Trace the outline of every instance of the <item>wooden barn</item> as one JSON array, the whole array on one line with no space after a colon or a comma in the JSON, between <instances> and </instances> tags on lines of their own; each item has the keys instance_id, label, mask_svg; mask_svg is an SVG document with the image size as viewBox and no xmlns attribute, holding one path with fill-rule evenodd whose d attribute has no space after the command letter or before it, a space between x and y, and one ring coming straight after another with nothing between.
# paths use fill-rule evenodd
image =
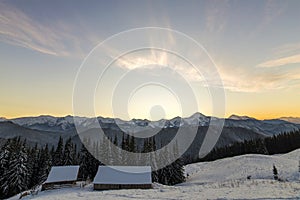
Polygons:
<instances>
[{"instance_id":1,"label":"wooden barn","mask_svg":"<svg viewBox=\"0 0 300 200\"><path fill-rule=\"evenodd\" d=\"M99 166L98 171L95 177L93 182L94 188L94 190L99 190L120 189L148 189L152 188L151 170L151 166Z\"/></svg>"},{"instance_id":2,"label":"wooden barn","mask_svg":"<svg viewBox=\"0 0 300 200\"><path fill-rule=\"evenodd\" d=\"M63 187L67 187L75 185L78 177L79 167L80 166L53 166L51 169L46 181L43 183L42 187L42 191L45 190L58 188Z\"/></svg>"}]
</instances>

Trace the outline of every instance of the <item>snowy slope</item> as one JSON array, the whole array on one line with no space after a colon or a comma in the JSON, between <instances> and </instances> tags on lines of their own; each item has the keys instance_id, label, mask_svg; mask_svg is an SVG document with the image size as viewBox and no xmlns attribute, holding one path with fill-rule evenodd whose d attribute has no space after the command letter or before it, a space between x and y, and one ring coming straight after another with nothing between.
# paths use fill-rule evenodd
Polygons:
<instances>
[{"instance_id":1,"label":"snowy slope","mask_svg":"<svg viewBox=\"0 0 300 200\"><path fill-rule=\"evenodd\" d=\"M70 200L69 199L75 200L88 199L94 200L98 199L113 200L142 199L185 199L189 200L208 199L294 199L300 199L300 186L298 168L298 159L300 156L300 149L287 154L270 156L260 155L246 155L209 162L192 164L186 166L186 170L189 175L187 182L176 186L165 186L158 184L153 184L154 188L149 190L118 190L96 191L92 191L92 184L82 188L79 187L40 192L38 195L27 197L23 199L51 200L52 199ZM288 182L281 182L272 180L272 167L273 163L277 166L280 178L285 178L289 180ZM252 175L251 181L246 179L246 175ZM13 199L17 199L19 196L15 196Z\"/></svg>"},{"instance_id":2,"label":"snowy slope","mask_svg":"<svg viewBox=\"0 0 300 200\"><path fill-rule=\"evenodd\" d=\"M130 190L119 190L97 191L93 191L91 185L84 188L68 188L57 190L40 192L37 196L21 198L24 199L49 200L104 200L130 200L134 199L153 200L157 200L161 199L166 200L191 200L214 199L289 199L300 199L299 189L300 191L300 184L295 182L287 183L269 180L233 181L211 183L200 185L177 186L173 187L159 185L155 185L154 189L144 190L138 190L134 189ZM19 196L16 196L10 200L17 200Z\"/></svg>"},{"instance_id":3,"label":"snowy slope","mask_svg":"<svg viewBox=\"0 0 300 200\"><path fill-rule=\"evenodd\" d=\"M298 150L295 150L291 152L286 154L281 155L279 156L283 158L290 159L300 161L300 149L296 149Z\"/></svg>"},{"instance_id":4,"label":"snowy slope","mask_svg":"<svg viewBox=\"0 0 300 200\"><path fill-rule=\"evenodd\" d=\"M255 179L273 179L273 171L272 173L273 163L277 167L280 178L290 181L294 181L299 180L300 176L298 170L298 159L289 159L288 155L277 156L273 156L253 154L249 154L247 155L237 156L235 157L222 159L211 162L207 162L192 164L186 166L186 173L190 175L189 183L193 183L197 184L211 182L242 179L246 179L248 175ZM299 155L300 151L296 151L295 154ZM291 156L294 157L295 155Z\"/></svg>"}]
</instances>

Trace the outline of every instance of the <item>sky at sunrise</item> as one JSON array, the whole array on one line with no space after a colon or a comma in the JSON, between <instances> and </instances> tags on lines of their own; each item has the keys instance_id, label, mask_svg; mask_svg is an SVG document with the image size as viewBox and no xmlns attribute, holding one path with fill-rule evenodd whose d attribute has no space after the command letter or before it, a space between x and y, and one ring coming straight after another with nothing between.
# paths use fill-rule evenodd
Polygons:
<instances>
[{"instance_id":1,"label":"sky at sunrise","mask_svg":"<svg viewBox=\"0 0 300 200\"><path fill-rule=\"evenodd\" d=\"M120 49L130 46L133 38L137 44L143 44L144 36L153 44L164 44L164 48L169 48L183 52L194 60L193 65L202 66L202 77L180 57L169 52L158 50L143 50L123 56L113 62L103 78L94 86L92 106L96 115L126 119L137 118L159 119L180 116L187 117L196 112L225 118L233 114L251 116L260 119L266 119L287 116L300 117L300 1L296 0L279 1L273 0L233 1L131 1L86 1L68 0L64 1L12 0L0 0L0 117L12 118L26 116L48 115L61 116L78 114L87 115L84 104L91 106L90 101L85 101L86 93L77 94L77 101L83 102L78 112L74 112L74 88L80 79L82 88L88 88L92 77L87 75L77 79L83 62L94 48L112 36L131 29L147 27L157 27L166 32L158 36L146 29L142 38L143 29L130 32L131 41L126 39L126 35L116 39L100 50L96 50L90 59L91 71L95 67L95 79L99 75L96 71L104 66L103 59L105 53L117 56ZM203 83L206 73L216 72L207 70L208 65L214 65L219 75L226 101L212 103L211 93ZM185 34L203 47L202 52L197 51L181 38ZM225 106L225 111L218 111L218 107L223 102Z\"/></svg>"}]
</instances>

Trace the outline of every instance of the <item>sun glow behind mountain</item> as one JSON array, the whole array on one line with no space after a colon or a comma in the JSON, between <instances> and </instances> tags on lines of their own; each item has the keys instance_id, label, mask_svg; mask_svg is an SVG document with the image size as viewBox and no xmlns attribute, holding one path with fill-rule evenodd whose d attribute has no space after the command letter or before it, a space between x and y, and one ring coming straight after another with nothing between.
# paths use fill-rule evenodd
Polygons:
<instances>
[{"instance_id":1,"label":"sun glow behind mountain","mask_svg":"<svg viewBox=\"0 0 300 200\"><path fill-rule=\"evenodd\" d=\"M266 118L276 118L284 116L300 116L300 78L299 57L300 53L299 36L300 30L299 19L299 1L226 2L202 1L189 3L168 1L143 3L138 1L112 3L99 1L87 4L74 1L70 9L67 3L47 2L39 3L29 1L25 4L17 1L0 2L0 72L1 76L0 81L0 115L9 118L23 116L33 116L44 114L63 116L73 113L72 99L74 82L80 65L91 49L111 36L135 27L158 27L174 29L184 33L191 37L205 48L215 63L223 83L226 97L226 114L216 113L213 109L210 93L205 84L204 70L199 72L173 53L159 49L145 49L123 55L115 61L106 78L108 83L118 79L117 75L130 70L129 76L122 79L117 87L108 87L103 90L95 89L95 115L124 118L172 118L178 115L186 117L198 111L207 115L228 116L232 114L246 115L261 119ZM180 45L173 33L164 38L159 35L149 34L148 41L152 44L160 44L167 49L170 45L194 58L200 58L192 64L199 66L206 66L198 52L194 52L189 45ZM133 84L149 78L149 82L143 89ZM112 48L108 45L106 50L116 55L121 48ZM133 45L128 41L122 40L123 46ZM154 84L159 79L165 81L162 85ZM113 90L119 91L120 94L111 95ZM168 83L169 88L161 86ZM138 42L140 37L134 37ZM192 104L189 99L195 99ZM53 7L57 8L53 13ZM84 81L89 82L88 78Z\"/></svg>"}]
</instances>

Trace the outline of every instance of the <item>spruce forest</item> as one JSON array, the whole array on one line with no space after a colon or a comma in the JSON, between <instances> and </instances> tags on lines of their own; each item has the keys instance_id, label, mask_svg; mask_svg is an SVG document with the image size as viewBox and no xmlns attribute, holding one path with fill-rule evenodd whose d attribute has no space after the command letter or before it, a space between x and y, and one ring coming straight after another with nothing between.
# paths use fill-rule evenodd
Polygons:
<instances>
[{"instance_id":1,"label":"spruce forest","mask_svg":"<svg viewBox=\"0 0 300 200\"><path fill-rule=\"evenodd\" d=\"M80 165L79 180L85 180L92 181L97 172L98 165L105 165L93 156L102 157L109 160L102 160L110 165L118 164L117 159L126 166L129 158L122 157L119 152L110 151L109 143L93 143L85 140L85 144L92 145L95 151L92 155L84 145L76 146L69 137L65 142L61 136L55 147L46 145L40 149L36 144L34 148L26 144L26 140L22 140L19 138L8 139L1 149L0 158L0 180L1 184L0 193L0 199L7 198L23 191L37 187L47 179L47 176L52 166L75 165ZM288 152L300 148L300 130L287 133L284 133L271 137L235 143L221 148L214 148L206 157L195 160L189 160L180 158L176 160L171 164L161 169L152 172L152 181L167 185L174 185L185 181L184 170L183 166L190 163L202 161L212 161L218 159L240 155L251 153L268 155ZM124 150L132 152L152 152L156 150L157 146L154 137L144 140L143 148L138 150L134 137L127 135L123 135L122 141L118 142L117 138L109 138L113 144L118 145ZM157 156L151 160L169 159L177 153L177 147L175 144L174 149ZM136 165L141 165L143 157L138 158L134 158ZM148 164L154 166L156 162L152 162Z\"/></svg>"},{"instance_id":2,"label":"spruce forest","mask_svg":"<svg viewBox=\"0 0 300 200\"><path fill-rule=\"evenodd\" d=\"M12 139L8 139L1 149L0 158L0 180L1 184L0 193L0 199L7 198L26 190L38 187L45 181L52 166L80 165L79 175L78 179L84 181L92 181L97 172L99 165L104 165L104 163L111 165L118 163L122 163L124 165L128 165L129 157L122 156L119 152L115 152L111 151L110 142L93 143L88 140L83 144L78 147L74 144L70 138L65 141L60 137L56 147L47 145L39 149L37 144L33 148L26 144L26 140L22 140L18 137ZM169 165L161 169L152 172L152 181L161 183L167 185L173 185L185 181L183 162L180 158ZM125 138L124 134L122 140L119 144L117 138L109 138L116 146L118 143L123 150L134 152L150 152L155 151L156 147L154 138L149 139L145 139L142 150L138 150L135 141L134 137L127 135ZM170 159L177 151L175 145L173 151L163 153L153 159ZM149 159L145 161L145 157L135 158L133 162L138 166L146 162L153 166L156 162L149 163ZM90 153L85 145L89 145L94 152ZM96 159L93 155L102 158L103 163Z\"/></svg>"}]
</instances>

